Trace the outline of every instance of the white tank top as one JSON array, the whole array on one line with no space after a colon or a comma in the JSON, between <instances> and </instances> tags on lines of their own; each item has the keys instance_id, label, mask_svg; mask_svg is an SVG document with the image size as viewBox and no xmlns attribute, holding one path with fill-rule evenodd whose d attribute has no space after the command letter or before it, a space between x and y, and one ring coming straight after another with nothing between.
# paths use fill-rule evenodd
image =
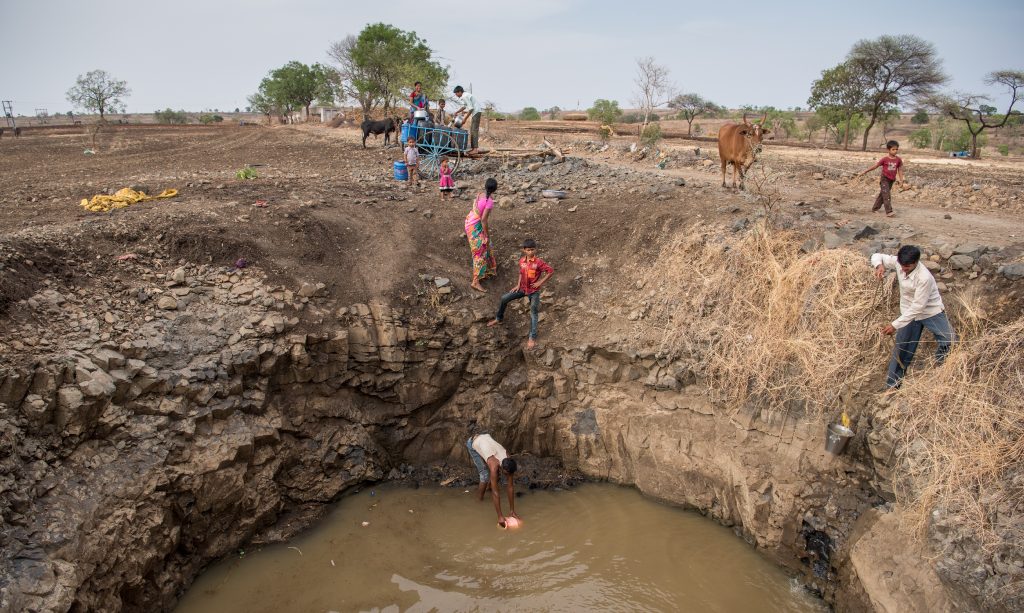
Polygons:
<instances>
[{"instance_id":1,"label":"white tank top","mask_svg":"<svg viewBox=\"0 0 1024 613\"><path fill-rule=\"evenodd\" d=\"M499 462L503 461L507 456L506 450L488 434L482 434L476 436L473 440L472 446L475 451L480 454L485 461L492 456L495 456Z\"/></svg>"}]
</instances>

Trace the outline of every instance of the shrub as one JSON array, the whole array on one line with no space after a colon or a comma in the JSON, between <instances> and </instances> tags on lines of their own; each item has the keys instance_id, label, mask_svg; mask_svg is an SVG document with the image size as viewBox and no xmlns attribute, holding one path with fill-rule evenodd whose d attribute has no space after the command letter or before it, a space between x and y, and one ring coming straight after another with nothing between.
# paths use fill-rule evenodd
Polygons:
<instances>
[{"instance_id":1,"label":"shrub","mask_svg":"<svg viewBox=\"0 0 1024 613\"><path fill-rule=\"evenodd\" d=\"M158 123L169 124L188 124L188 116L184 110L175 111L169 108L162 111L158 111L153 114Z\"/></svg>"},{"instance_id":2,"label":"shrub","mask_svg":"<svg viewBox=\"0 0 1024 613\"><path fill-rule=\"evenodd\" d=\"M206 125L223 121L223 116L216 114L202 114L198 119L199 122Z\"/></svg>"},{"instance_id":3,"label":"shrub","mask_svg":"<svg viewBox=\"0 0 1024 613\"><path fill-rule=\"evenodd\" d=\"M915 148L922 149L930 147L932 142L932 131L927 128L921 128L911 133L909 136L911 143Z\"/></svg>"},{"instance_id":4,"label":"shrub","mask_svg":"<svg viewBox=\"0 0 1024 613\"><path fill-rule=\"evenodd\" d=\"M1005 144L1002 144L997 147L999 154L1003 156L1008 156L1009 154L1009 146Z\"/></svg>"},{"instance_id":5,"label":"shrub","mask_svg":"<svg viewBox=\"0 0 1024 613\"><path fill-rule=\"evenodd\" d=\"M927 112L923 109L918 109L911 119L912 123L920 125L929 123L930 118Z\"/></svg>"},{"instance_id":6,"label":"shrub","mask_svg":"<svg viewBox=\"0 0 1024 613\"><path fill-rule=\"evenodd\" d=\"M645 145L653 145L662 139L662 133L660 125L657 123L649 123L644 129L640 139L641 143Z\"/></svg>"},{"instance_id":7,"label":"shrub","mask_svg":"<svg viewBox=\"0 0 1024 613\"><path fill-rule=\"evenodd\" d=\"M588 117L592 120L609 125L620 120L623 114L619 106L617 101L601 99L596 99L594 104L587 112Z\"/></svg>"},{"instance_id":8,"label":"shrub","mask_svg":"<svg viewBox=\"0 0 1024 613\"><path fill-rule=\"evenodd\" d=\"M245 166L245 167L237 171L235 175L237 179L243 180L247 180L254 179L258 178L258 173L253 167L249 166Z\"/></svg>"},{"instance_id":9,"label":"shrub","mask_svg":"<svg viewBox=\"0 0 1024 613\"><path fill-rule=\"evenodd\" d=\"M965 125L955 134L943 143L943 150L948 151L969 151L971 148L971 133ZM987 144L987 135L983 134L979 134L977 138L977 145L979 150Z\"/></svg>"},{"instance_id":10,"label":"shrub","mask_svg":"<svg viewBox=\"0 0 1024 613\"><path fill-rule=\"evenodd\" d=\"M525 107L520 114L520 119L526 121L536 121L541 119L541 116L538 110L534 107Z\"/></svg>"},{"instance_id":11,"label":"shrub","mask_svg":"<svg viewBox=\"0 0 1024 613\"><path fill-rule=\"evenodd\" d=\"M621 116L621 123L632 124L639 123L642 121L642 117L636 113L631 113Z\"/></svg>"},{"instance_id":12,"label":"shrub","mask_svg":"<svg viewBox=\"0 0 1024 613\"><path fill-rule=\"evenodd\" d=\"M699 124L695 124L697 123L693 124L691 133L695 136L699 136L703 134L703 127Z\"/></svg>"}]
</instances>

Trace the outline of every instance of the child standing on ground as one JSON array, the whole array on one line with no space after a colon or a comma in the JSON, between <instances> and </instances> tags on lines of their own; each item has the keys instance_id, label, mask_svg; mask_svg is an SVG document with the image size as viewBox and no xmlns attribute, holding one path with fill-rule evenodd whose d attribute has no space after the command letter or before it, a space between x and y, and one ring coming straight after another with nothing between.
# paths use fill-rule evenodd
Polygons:
<instances>
[{"instance_id":1,"label":"child standing on ground","mask_svg":"<svg viewBox=\"0 0 1024 613\"><path fill-rule=\"evenodd\" d=\"M442 201L450 199L454 188L454 184L452 176L452 171L448 163L447 157L442 160L439 171L440 176L439 183L439 187Z\"/></svg>"},{"instance_id":2,"label":"child standing on ground","mask_svg":"<svg viewBox=\"0 0 1024 613\"><path fill-rule=\"evenodd\" d=\"M414 185L418 185L418 152L414 138L409 137L407 141L407 146L404 151L404 156L408 172L409 181Z\"/></svg>"},{"instance_id":3,"label":"child standing on ground","mask_svg":"<svg viewBox=\"0 0 1024 613\"><path fill-rule=\"evenodd\" d=\"M898 182L901 186L905 185L905 179L903 171L903 160L898 156L899 144L896 140L891 140L886 143L888 155L882 158L871 167L858 174L857 177L862 176L875 169L881 167L882 171L880 181L880 191L872 207L872 212L878 211L884 206L886 216L893 218L894 214L891 203L891 190L894 183Z\"/></svg>"},{"instance_id":4,"label":"child standing on ground","mask_svg":"<svg viewBox=\"0 0 1024 613\"><path fill-rule=\"evenodd\" d=\"M542 286L553 274L553 269L545 262L536 255L537 245L533 239L526 239L521 246L524 255L519 261L519 279L517 285L509 292L502 296L495 319L487 323L488 327L496 326L502 322L507 305L512 301L525 297L529 299L531 322L527 348L532 349L536 346L537 330L539 318L540 298L540 290Z\"/></svg>"}]
</instances>

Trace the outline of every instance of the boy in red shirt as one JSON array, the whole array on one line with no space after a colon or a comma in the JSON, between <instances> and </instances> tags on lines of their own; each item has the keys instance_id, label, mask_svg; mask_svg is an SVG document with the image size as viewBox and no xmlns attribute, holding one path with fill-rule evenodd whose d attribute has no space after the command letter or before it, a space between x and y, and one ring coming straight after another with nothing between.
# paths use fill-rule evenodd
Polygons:
<instances>
[{"instance_id":1,"label":"boy in red shirt","mask_svg":"<svg viewBox=\"0 0 1024 613\"><path fill-rule=\"evenodd\" d=\"M507 305L512 301L525 297L529 299L530 304L531 324L527 348L532 350L536 345L537 329L539 317L540 299L540 290L542 286L553 274L553 269L545 262L536 256L537 246L533 239L526 239L521 246L524 255L519 261L519 278L516 286L509 292L502 296L496 318L488 323L488 327L496 326L502 322Z\"/></svg>"},{"instance_id":2,"label":"boy in red shirt","mask_svg":"<svg viewBox=\"0 0 1024 613\"><path fill-rule=\"evenodd\" d=\"M899 150L899 143L893 139L886 143L888 155L869 168L855 176L859 177L879 167L883 168L880 183L880 191L873 205L872 212L879 211L884 204L886 216L893 218L894 214L891 203L891 189L894 182L899 182L901 186L906 184L903 169L903 161L897 154Z\"/></svg>"}]
</instances>

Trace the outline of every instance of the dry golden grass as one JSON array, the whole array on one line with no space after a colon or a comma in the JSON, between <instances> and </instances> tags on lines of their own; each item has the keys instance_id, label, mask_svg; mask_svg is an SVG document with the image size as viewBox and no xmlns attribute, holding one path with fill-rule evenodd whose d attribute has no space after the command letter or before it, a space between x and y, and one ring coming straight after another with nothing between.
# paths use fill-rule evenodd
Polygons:
<instances>
[{"instance_id":1,"label":"dry golden grass","mask_svg":"<svg viewBox=\"0 0 1024 613\"><path fill-rule=\"evenodd\" d=\"M900 495L915 508L923 529L932 510L940 509L956 518L988 547L1004 545L1019 546L1024 540L1024 523L1010 519L1024 513L1024 317L1009 324L992 328L973 338L965 338L949 356L943 366L907 379L895 399L896 405L888 424L900 435L901 463L908 477Z\"/></svg>"},{"instance_id":2,"label":"dry golden grass","mask_svg":"<svg viewBox=\"0 0 1024 613\"><path fill-rule=\"evenodd\" d=\"M899 310L893 277L877 282L863 254L841 249L802 254L796 235L759 226L741 236L713 235L705 228L692 229L668 244L642 284L653 300L647 320L647 337L669 355L690 355L705 363L705 379L723 402L769 412L782 410L834 419L856 392L880 393L893 341L878 332ZM886 424L897 436L898 500L907 505L925 528L934 509L948 514L964 535L990 548L1017 548L1024 540L1024 318L1000 327L986 321L977 294L944 294L943 299L959 339L942 366L933 366L934 342L927 333L918 349L913 368L887 409ZM995 602L1024 590L1023 585L1009 585L1003 593L991 595Z\"/></svg>"},{"instance_id":3,"label":"dry golden grass","mask_svg":"<svg viewBox=\"0 0 1024 613\"><path fill-rule=\"evenodd\" d=\"M657 268L649 273L645 286L659 289L650 314L657 330L655 339L668 354L688 353L705 359L709 384L727 400L738 405L752 403L754 408L770 411L797 409L812 414L835 413L843 397L859 389L873 373L877 373L884 361L865 357L884 355L883 340L877 330L892 317L892 283L875 281L863 255L842 249L803 254L799 250L800 241L793 234L760 226L737 238L722 238L717 242L698 231L679 237L664 249Z\"/></svg>"}]
</instances>

